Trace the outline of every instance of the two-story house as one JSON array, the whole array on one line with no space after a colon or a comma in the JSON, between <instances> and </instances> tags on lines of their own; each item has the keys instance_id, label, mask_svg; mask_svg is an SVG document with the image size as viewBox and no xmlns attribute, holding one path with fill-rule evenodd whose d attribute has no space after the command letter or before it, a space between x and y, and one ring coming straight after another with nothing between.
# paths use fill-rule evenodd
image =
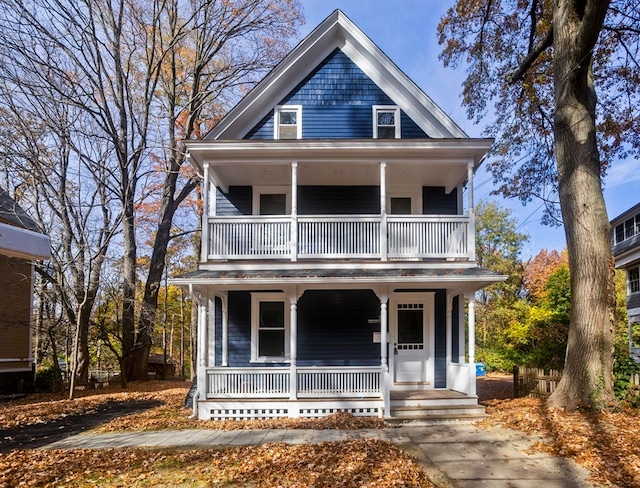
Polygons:
<instances>
[{"instance_id":1,"label":"two-story house","mask_svg":"<svg viewBox=\"0 0 640 488\"><path fill-rule=\"evenodd\" d=\"M335 11L292 50L203 140L185 142L190 161L203 178L202 254L199 269L172 281L189 288L199 304L198 337L197 414L202 419L320 416L344 409L357 415L378 415L386 417L475 414L479 412L475 388L474 297L476 290L506 278L479 268L476 262L473 205L473 176L493 141L470 138L422 91L406 76L377 46L340 11Z\"/></svg>"},{"instance_id":2,"label":"two-story house","mask_svg":"<svg viewBox=\"0 0 640 488\"><path fill-rule=\"evenodd\" d=\"M626 270L627 286L627 307L629 334L629 348L631 356L640 362L640 202L611 221L612 229L612 251L614 256L616 268L620 268Z\"/></svg>"},{"instance_id":3,"label":"two-story house","mask_svg":"<svg viewBox=\"0 0 640 488\"><path fill-rule=\"evenodd\" d=\"M5 190L0 187L0 291L0 367L0 394L24 392L32 382L34 360L32 352L33 288L34 261L48 259L50 255L50 242L48 237L41 232L36 224Z\"/></svg>"}]
</instances>

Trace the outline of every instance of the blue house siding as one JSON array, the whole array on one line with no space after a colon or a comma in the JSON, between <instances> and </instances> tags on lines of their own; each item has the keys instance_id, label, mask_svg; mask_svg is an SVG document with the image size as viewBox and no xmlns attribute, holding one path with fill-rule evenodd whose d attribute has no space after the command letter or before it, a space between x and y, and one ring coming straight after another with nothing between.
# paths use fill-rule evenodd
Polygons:
<instances>
[{"instance_id":1,"label":"blue house siding","mask_svg":"<svg viewBox=\"0 0 640 488\"><path fill-rule=\"evenodd\" d=\"M397 105L369 77L340 50L336 49L311 73L282 100L277 105L302 105L302 139L337 138L360 138L369 139L373 137L373 124L372 105ZM273 110L269 112L244 138L249 139L273 139L274 135ZM401 130L402 138L425 138L429 136L402 111L401 116Z\"/></svg>"},{"instance_id":2,"label":"blue house siding","mask_svg":"<svg viewBox=\"0 0 640 488\"><path fill-rule=\"evenodd\" d=\"M447 384L446 373L446 343L447 339L446 334L446 290L437 290L435 294L435 347L434 370L434 388L446 388Z\"/></svg>"},{"instance_id":3,"label":"blue house siding","mask_svg":"<svg viewBox=\"0 0 640 488\"><path fill-rule=\"evenodd\" d=\"M380 303L374 292L367 290L309 290L298 300L298 365L303 366L374 366L380 364L380 343L373 343L373 332L379 332ZM369 324L369 319L376 319L376 323Z\"/></svg>"},{"instance_id":4,"label":"blue house siding","mask_svg":"<svg viewBox=\"0 0 640 488\"><path fill-rule=\"evenodd\" d=\"M230 367L244 367L251 366L250 362L251 354L251 294L247 291L236 292L231 290L228 294L228 358ZM222 333L218 337L221 339Z\"/></svg>"},{"instance_id":5,"label":"blue house siding","mask_svg":"<svg viewBox=\"0 0 640 488\"><path fill-rule=\"evenodd\" d=\"M248 186L231 186L226 194L217 189L216 194L216 214L219 216L231 216L252 215L252 187Z\"/></svg>"},{"instance_id":6,"label":"blue house siding","mask_svg":"<svg viewBox=\"0 0 640 488\"><path fill-rule=\"evenodd\" d=\"M457 189L453 189L449 194L445 193L445 187L433 187L425 186L423 189L423 214L428 215L432 214L439 215L454 215L458 214L457 205L458 207Z\"/></svg>"},{"instance_id":7,"label":"blue house siding","mask_svg":"<svg viewBox=\"0 0 640 488\"><path fill-rule=\"evenodd\" d=\"M299 186L298 191L298 211L300 215L358 214L380 214L380 188L376 186Z\"/></svg>"},{"instance_id":8,"label":"blue house siding","mask_svg":"<svg viewBox=\"0 0 640 488\"><path fill-rule=\"evenodd\" d=\"M458 363L460 354L459 347L459 343L460 335L459 333L460 317L459 313L460 309L460 295L453 297L452 304L452 338L451 336L452 343L452 362Z\"/></svg>"}]
</instances>

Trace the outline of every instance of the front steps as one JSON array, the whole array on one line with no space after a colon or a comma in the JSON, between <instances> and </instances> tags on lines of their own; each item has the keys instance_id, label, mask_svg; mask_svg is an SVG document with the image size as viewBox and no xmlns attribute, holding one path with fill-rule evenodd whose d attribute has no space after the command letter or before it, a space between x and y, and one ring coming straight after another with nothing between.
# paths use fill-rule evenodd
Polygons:
<instances>
[{"instance_id":1,"label":"front steps","mask_svg":"<svg viewBox=\"0 0 640 488\"><path fill-rule=\"evenodd\" d=\"M447 390L432 390L428 392L406 392L395 391L391 392L390 416L385 416L387 421L391 423L419 422L432 423L457 422L469 422L487 417L484 406L478 404L477 397L469 397L463 394Z\"/></svg>"}]
</instances>

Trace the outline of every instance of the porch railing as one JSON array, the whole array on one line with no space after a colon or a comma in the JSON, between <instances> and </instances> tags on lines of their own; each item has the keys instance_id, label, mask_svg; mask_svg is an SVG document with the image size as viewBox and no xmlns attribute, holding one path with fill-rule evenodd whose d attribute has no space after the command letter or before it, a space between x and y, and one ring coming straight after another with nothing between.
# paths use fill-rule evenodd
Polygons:
<instances>
[{"instance_id":1,"label":"porch railing","mask_svg":"<svg viewBox=\"0 0 640 488\"><path fill-rule=\"evenodd\" d=\"M387 216L300 216L293 218L286 216L249 216L213 217L209 218L208 241L208 258L212 260L279 259L295 260L300 259L397 259L434 258L447 259L470 258L473 245L469 219L465 216L440 216L399 215Z\"/></svg>"},{"instance_id":2,"label":"porch railing","mask_svg":"<svg viewBox=\"0 0 640 488\"><path fill-rule=\"evenodd\" d=\"M362 368L356 367L335 369L331 368L311 368L298 368L297 372L298 392L299 397L343 396L348 397L380 397L380 367L370 367Z\"/></svg>"},{"instance_id":3,"label":"porch railing","mask_svg":"<svg viewBox=\"0 0 640 488\"><path fill-rule=\"evenodd\" d=\"M272 368L208 368L206 372L207 378L207 398L290 398L290 368L274 367ZM303 398L331 396L376 398L380 396L380 367L302 367L297 369L297 396Z\"/></svg>"}]
</instances>

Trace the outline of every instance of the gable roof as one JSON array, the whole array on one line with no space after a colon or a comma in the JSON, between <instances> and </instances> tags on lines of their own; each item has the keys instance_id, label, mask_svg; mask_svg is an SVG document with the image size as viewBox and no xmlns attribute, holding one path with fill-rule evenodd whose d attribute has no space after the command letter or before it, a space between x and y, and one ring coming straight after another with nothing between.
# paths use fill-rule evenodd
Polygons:
<instances>
[{"instance_id":1,"label":"gable roof","mask_svg":"<svg viewBox=\"0 0 640 488\"><path fill-rule=\"evenodd\" d=\"M376 46L341 10L335 10L304 39L232 109L227 114L203 139L208 140L241 138L250 130L328 56L337 48L345 54L417 124L431 138L469 138L462 129L445 113Z\"/></svg>"},{"instance_id":2,"label":"gable roof","mask_svg":"<svg viewBox=\"0 0 640 488\"><path fill-rule=\"evenodd\" d=\"M7 191L0 187L0 221L8 224L39 233L41 232L36 223L22 208L15 200L13 200Z\"/></svg>"},{"instance_id":3,"label":"gable roof","mask_svg":"<svg viewBox=\"0 0 640 488\"><path fill-rule=\"evenodd\" d=\"M0 188L0 255L31 260L42 260L50 258L50 239L44 235L37 225L4 189Z\"/></svg>"}]
</instances>

